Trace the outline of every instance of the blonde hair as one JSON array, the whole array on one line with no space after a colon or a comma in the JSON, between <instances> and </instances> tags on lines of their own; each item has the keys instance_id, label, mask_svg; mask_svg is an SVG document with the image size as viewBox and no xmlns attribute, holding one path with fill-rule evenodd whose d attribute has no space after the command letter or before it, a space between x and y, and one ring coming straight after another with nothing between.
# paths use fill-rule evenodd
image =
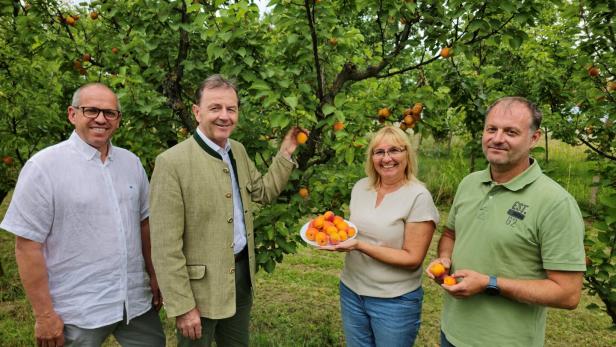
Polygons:
<instances>
[{"instance_id":1,"label":"blonde hair","mask_svg":"<svg viewBox=\"0 0 616 347\"><path fill-rule=\"evenodd\" d=\"M375 189L380 185L381 181L380 175L377 172L372 159L373 150L378 144L384 140L388 140L397 145L405 148L407 159L407 165L405 168L405 183L414 181L419 182L416 177L418 170L416 156L408 136L405 132L398 128L390 125L382 127L372 138L366 153L365 172L370 181L370 186Z\"/></svg>"}]
</instances>

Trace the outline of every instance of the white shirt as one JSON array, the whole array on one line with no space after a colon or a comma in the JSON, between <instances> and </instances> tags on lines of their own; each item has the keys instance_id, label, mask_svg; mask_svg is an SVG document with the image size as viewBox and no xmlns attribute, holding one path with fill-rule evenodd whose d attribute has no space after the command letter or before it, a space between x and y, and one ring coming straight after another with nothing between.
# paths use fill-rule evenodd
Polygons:
<instances>
[{"instance_id":1,"label":"white shirt","mask_svg":"<svg viewBox=\"0 0 616 347\"><path fill-rule=\"evenodd\" d=\"M43 244L43 251L47 267L49 286L54 308L66 324L91 329L111 324L122 320L125 305L128 320L147 312L151 307L152 297L141 248L140 222L148 217L148 180L139 158L132 153L122 148L110 146L107 160L103 163L97 150L84 142L74 131L68 140L44 149L28 160L21 172L9 207L0 227L14 234Z\"/></svg>"},{"instance_id":2,"label":"white shirt","mask_svg":"<svg viewBox=\"0 0 616 347\"><path fill-rule=\"evenodd\" d=\"M233 219L234 225L234 242L233 244L234 254L238 254L247 244L242 202L240 194L239 187L231 160L228 153L231 149L229 141L226 141L225 148L220 147L201 132L202 131L197 127L197 133L211 149L221 155L222 159L227 165L230 171L232 186L233 201L234 215Z\"/></svg>"}]
</instances>

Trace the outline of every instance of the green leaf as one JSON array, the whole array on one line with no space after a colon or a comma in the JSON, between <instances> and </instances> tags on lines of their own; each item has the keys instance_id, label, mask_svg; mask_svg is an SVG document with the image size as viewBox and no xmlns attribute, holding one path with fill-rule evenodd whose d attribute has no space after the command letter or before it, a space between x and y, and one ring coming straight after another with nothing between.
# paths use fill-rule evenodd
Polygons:
<instances>
[{"instance_id":1,"label":"green leaf","mask_svg":"<svg viewBox=\"0 0 616 347\"><path fill-rule=\"evenodd\" d=\"M616 194L611 194L613 195L604 196L600 195L599 200L602 204L611 208L616 208Z\"/></svg>"},{"instance_id":2,"label":"green leaf","mask_svg":"<svg viewBox=\"0 0 616 347\"><path fill-rule=\"evenodd\" d=\"M294 111L298 104L298 98L295 96L286 96L288 97L284 97L283 99L288 106Z\"/></svg>"},{"instance_id":3,"label":"green leaf","mask_svg":"<svg viewBox=\"0 0 616 347\"><path fill-rule=\"evenodd\" d=\"M322 109L323 112L325 116L326 116L334 112L336 109L333 105L327 104L325 104Z\"/></svg>"},{"instance_id":4,"label":"green leaf","mask_svg":"<svg viewBox=\"0 0 616 347\"><path fill-rule=\"evenodd\" d=\"M340 108L346 103L347 99L345 94L344 93L340 93L336 95L334 99L334 104L336 108Z\"/></svg>"},{"instance_id":5,"label":"green leaf","mask_svg":"<svg viewBox=\"0 0 616 347\"><path fill-rule=\"evenodd\" d=\"M349 148L349 149L345 151L345 162L349 165L353 164L354 156L354 150L351 148Z\"/></svg>"},{"instance_id":6,"label":"green leaf","mask_svg":"<svg viewBox=\"0 0 616 347\"><path fill-rule=\"evenodd\" d=\"M186 12L188 13L197 12L201 9L201 5L199 3L195 3L193 4L188 6Z\"/></svg>"},{"instance_id":7,"label":"green leaf","mask_svg":"<svg viewBox=\"0 0 616 347\"><path fill-rule=\"evenodd\" d=\"M518 49L520 48L522 44L522 40L520 37L514 36L512 37L510 37L508 41L510 47L514 49Z\"/></svg>"},{"instance_id":8,"label":"green leaf","mask_svg":"<svg viewBox=\"0 0 616 347\"><path fill-rule=\"evenodd\" d=\"M290 122L290 118L285 114L281 112L277 112L272 116L271 121L271 126L275 128L286 128L287 126Z\"/></svg>"}]
</instances>

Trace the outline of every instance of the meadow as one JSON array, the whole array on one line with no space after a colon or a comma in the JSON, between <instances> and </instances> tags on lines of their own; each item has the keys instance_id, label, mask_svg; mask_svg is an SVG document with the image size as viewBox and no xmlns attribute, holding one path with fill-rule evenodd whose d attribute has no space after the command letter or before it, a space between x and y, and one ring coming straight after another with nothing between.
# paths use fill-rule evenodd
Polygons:
<instances>
[{"instance_id":1,"label":"meadow","mask_svg":"<svg viewBox=\"0 0 616 347\"><path fill-rule=\"evenodd\" d=\"M257 276L257 285L251 323L251 346L344 346L338 302L338 277L343 264L343 254L320 251L307 246L300 248L296 254L286 256L283 263L278 264L274 273L270 274L260 271ZM549 309L545 346L587 346L606 347L616 345L616 333L608 316L602 310L585 308L590 304L603 305L600 301L584 292L579 307L572 311ZM4 273L0 273L0 346L33 346L33 317L18 279L13 252L13 237L5 232L0 232L0 257ZM439 206L442 222L445 218L458 181L468 173L468 161L459 149L450 152L427 139L421 144L420 159L420 177L428 186ZM549 174L574 195L582 207L589 208L590 184L592 178L589 172L591 164L585 161L585 155L583 148L574 148L556 141L550 141L550 163L542 163L541 153L536 157ZM422 315L422 323L416 346L438 346L439 325L443 292L438 286L424 278L423 286L425 293ZM162 310L161 315L164 322L169 346L176 346L173 320L166 319ZM426 262L433 258L440 231L440 227L433 239ZM4 216L10 195L0 207L0 216ZM118 346L112 337L104 346Z\"/></svg>"}]
</instances>

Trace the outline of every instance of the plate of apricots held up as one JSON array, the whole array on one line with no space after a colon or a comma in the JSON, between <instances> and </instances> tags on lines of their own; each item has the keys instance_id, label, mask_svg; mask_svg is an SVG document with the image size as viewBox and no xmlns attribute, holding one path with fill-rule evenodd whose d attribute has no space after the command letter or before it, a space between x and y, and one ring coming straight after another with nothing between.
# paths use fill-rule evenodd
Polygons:
<instances>
[{"instance_id":1,"label":"plate of apricots held up","mask_svg":"<svg viewBox=\"0 0 616 347\"><path fill-rule=\"evenodd\" d=\"M315 247L319 247L331 245L335 245L346 240L355 238L357 235L357 229L355 225L349 221L345 220L340 216L335 215L332 211L328 211L323 214L317 216L303 225L300 231L300 236L306 243Z\"/></svg>"}]
</instances>

